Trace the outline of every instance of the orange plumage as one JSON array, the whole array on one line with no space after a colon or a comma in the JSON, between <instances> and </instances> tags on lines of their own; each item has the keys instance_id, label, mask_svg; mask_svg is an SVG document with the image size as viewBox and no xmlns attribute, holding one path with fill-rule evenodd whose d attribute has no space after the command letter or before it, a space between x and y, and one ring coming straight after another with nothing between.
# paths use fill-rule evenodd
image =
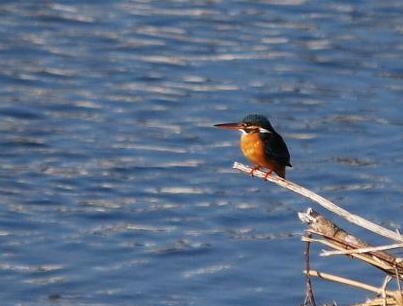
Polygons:
<instances>
[{"instance_id":1,"label":"orange plumage","mask_svg":"<svg viewBox=\"0 0 403 306\"><path fill-rule=\"evenodd\" d=\"M248 160L249 160L254 164L260 168L261 167L268 169L275 172L278 175L283 178L285 178L285 166L278 163L274 160L269 159L266 155L264 143L261 138L260 134L257 132L255 133L241 134L240 147L242 152Z\"/></svg>"}]
</instances>

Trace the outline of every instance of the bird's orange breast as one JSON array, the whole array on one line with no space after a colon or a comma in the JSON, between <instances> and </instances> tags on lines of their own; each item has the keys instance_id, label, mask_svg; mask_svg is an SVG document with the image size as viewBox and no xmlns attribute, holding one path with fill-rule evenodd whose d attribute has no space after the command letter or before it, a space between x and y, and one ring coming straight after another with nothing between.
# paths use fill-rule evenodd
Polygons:
<instances>
[{"instance_id":1,"label":"bird's orange breast","mask_svg":"<svg viewBox=\"0 0 403 306\"><path fill-rule=\"evenodd\" d=\"M243 153L252 163L260 167L263 167L268 169L273 170L282 177L286 176L285 175L285 167L268 158L265 153L264 144L260 137L259 133L250 133L241 135L240 146Z\"/></svg>"},{"instance_id":2,"label":"bird's orange breast","mask_svg":"<svg viewBox=\"0 0 403 306\"><path fill-rule=\"evenodd\" d=\"M244 155L253 163L259 166L264 167L268 167L266 160L264 148L264 144L261 139L258 133L250 133L246 134L242 134L240 144L241 149Z\"/></svg>"}]
</instances>

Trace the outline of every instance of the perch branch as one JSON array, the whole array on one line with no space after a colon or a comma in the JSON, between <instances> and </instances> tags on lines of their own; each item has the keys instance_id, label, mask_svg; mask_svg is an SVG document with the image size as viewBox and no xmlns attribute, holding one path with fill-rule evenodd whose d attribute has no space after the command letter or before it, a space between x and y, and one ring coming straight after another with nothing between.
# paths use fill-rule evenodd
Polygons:
<instances>
[{"instance_id":1,"label":"perch branch","mask_svg":"<svg viewBox=\"0 0 403 306\"><path fill-rule=\"evenodd\" d=\"M262 178L265 178L269 181L275 183L280 186L288 189L306 197L317 203L323 207L336 214L342 217L350 222L380 235L396 241L403 242L403 236L391 230L385 228L379 225L365 219L357 215L352 214L328 200L317 194L297 184L287 180L281 178L276 176L270 175L266 177L266 173L256 169L253 173L254 176ZM245 173L250 174L253 169L240 163L236 162L233 164L233 168L237 169Z\"/></svg>"}]
</instances>

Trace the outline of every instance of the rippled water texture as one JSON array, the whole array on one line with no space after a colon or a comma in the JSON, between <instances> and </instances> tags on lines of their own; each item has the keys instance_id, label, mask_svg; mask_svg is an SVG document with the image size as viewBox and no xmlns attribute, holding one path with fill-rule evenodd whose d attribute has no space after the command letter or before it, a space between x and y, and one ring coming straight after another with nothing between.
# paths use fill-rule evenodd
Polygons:
<instances>
[{"instance_id":1,"label":"rippled water texture","mask_svg":"<svg viewBox=\"0 0 403 306\"><path fill-rule=\"evenodd\" d=\"M233 160L245 161L238 150L238 134L212 128L215 123L237 121L250 111L266 114L288 143L294 167L288 173L289 178L322 194L355 213L392 228L399 228L402 223L403 166L402 149L403 103L403 1L206 0L194 1L84 1L1 1L0 6L0 242L0 299L2 305L295 305L304 302L302 225L295 214L314 204L278 187L233 171L231 167ZM314 256L313 268L381 285L382 275L372 268L345 258L322 259ZM362 301L369 293L353 291L340 285L314 281L317 298L321 303L335 301L339 304ZM359 229L346 226L367 239L379 243L379 239Z\"/></svg>"}]
</instances>

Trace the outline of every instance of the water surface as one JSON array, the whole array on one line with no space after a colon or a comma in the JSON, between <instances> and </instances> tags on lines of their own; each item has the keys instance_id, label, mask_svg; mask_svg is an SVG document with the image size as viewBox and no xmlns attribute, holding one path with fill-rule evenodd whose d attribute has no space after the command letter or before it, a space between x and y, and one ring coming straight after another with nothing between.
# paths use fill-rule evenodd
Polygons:
<instances>
[{"instance_id":1,"label":"water surface","mask_svg":"<svg viewBox=\"0 0 403 306\"><path fill-rule=\"evenodd\" d=\"M335 201L347 209L391 228L400 228L402 220L403 56L403 3L399 1L248 1L244 0L184 1L3 1L0 5L0 202L0 276L2 305L296 305L304 299L302 226L295 215L310 206L322 211L312 203L278 187L238 173L230 168L234 160L245 161L238 150L238 134L211 128L214 123L240 120L246 113L256 112L266 114L288 143L294 167L288 173L289 178ZM373 269L345 258L322 259L315 257L312 264L315 269L380 284L383 276ZM317 297L320 303L336 300L339 305L362 301L369 293L353 291L339 285L314 281ZM373 243L380 243L377 237L334 219Z\"/></svg>"}]
</instances>

